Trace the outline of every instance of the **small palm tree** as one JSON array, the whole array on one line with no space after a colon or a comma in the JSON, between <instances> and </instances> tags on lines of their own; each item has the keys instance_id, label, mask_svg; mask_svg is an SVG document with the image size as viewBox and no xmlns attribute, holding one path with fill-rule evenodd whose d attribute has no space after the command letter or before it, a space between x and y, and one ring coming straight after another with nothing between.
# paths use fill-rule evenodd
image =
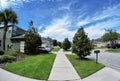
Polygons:
<instances>
[{"instance_id":1,"label":"small palm tree","mask_svg":"<svg viewBox=\"0 0 120 81\"><path fill-rule=\"evenodd\" d=\"M6 41L5 43L6 39L6 33L8 29L8 24L12 24L13 25L18 23L17 16L17 14L11 9L6 9L0 12L0 23L4 25L3 39L3 50L7 50L5 49L6 47L5 48Z\"/></svg>"}]
</instances>

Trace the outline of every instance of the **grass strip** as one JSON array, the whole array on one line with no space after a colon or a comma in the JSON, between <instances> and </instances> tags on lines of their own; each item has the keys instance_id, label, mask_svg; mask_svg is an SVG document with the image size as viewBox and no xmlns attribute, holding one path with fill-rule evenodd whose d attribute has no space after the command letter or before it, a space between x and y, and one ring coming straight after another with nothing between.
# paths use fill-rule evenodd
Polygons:
<instances>
[{"instance_id":1,"label":"grass strip","mask_svg":"<svg viewBox=\"0 0 120 81\"><path fill-rule=\"evenodd\" d=\"M59 48L53 48L52 50L53 52L57 52L61 49Z\"/></svg>"},{"instance_id":2,"label":"grass strip","mask_svg":"<svg viewBox=\"0 0 120 81\"><path fill-rule=\"evenodd\" d=\"M66 55L67 57L70 61L74 67L81 78L84 78L96 72L104 67L105 66L99 63L97 65L96 62L92 60L82 60L84 61L77 60L78 56L74 55Z\"/></svg>"},{"instance_id":3,"label":"grass strip","mask_svg":"<svg viewBox=\"0 0 120 81\"><path fill-rule=\"evenodd\" d=\"M105 51L109 52L120 53L120 48L115 48L117 49L111 49Z\"/></svg>"}]
</instances>

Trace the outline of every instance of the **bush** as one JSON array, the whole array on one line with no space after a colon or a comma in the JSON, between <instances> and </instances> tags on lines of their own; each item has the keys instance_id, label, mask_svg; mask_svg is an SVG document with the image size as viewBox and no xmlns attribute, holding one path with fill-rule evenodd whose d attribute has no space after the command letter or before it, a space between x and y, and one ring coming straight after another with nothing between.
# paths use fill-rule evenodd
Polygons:
<instances>
[{"instance_id":1,"label":"bush","mask_svg":"<svg viewBox=\"0 0 120 81\"><path fill-rule=\"evenodd\" d=\"M8 55L4 55L0 57L0 63L11 62L16 60L16 57Z\"/></svg>"},{"instance_id":2,"label":"bush","mask_svg":"<svg viewBox=\"0 0 120 81\"><path fill-rule=\"evenodd\" d=\"M69 42L68 38L65 38L63 42L63 49L66 50L70 49L71 45L70 40Z\"/></svg>"},{"instance_id":3,"label":"bush","mask_svg":"<svg viewBox=\"0 0 120 81\"><path fill-rule=\"evenodd\" d=\"M17 53L11 53L10 56L18 57L20 55Z\"/></svg>"},{"instance_id":4,"label":"bush","mask_svg":"<svg viewBox=\"0 0 120 81\"><path fill-rule=\"evenodd\" d=\"M5 54L6 55L8 55L16 57L20 56L19 53L10 51L6 51Z\"/></svg>"},{"instance_id":5,"label":"bush","mask_svg":"<svg viewBox=\"0 0 120 81\"><path fill-rule=\"evenodd\" d=\"M4 53L5 52L0 50L0 55L3 55Z\"/></svg>"}]
</instances>

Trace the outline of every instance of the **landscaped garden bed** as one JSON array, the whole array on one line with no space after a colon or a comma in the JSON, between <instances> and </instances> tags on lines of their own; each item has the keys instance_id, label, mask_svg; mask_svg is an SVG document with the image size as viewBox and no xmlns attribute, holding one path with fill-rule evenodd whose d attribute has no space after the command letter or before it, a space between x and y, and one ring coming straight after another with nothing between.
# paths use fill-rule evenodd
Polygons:
<instances>
[{"instance_id":1,"label":"landscaped garden bed","mask_svg":"<svg viewBox=\"0 0 120 81\"><path fill-rule=\"evenodd\" d=\"M6 65L6 64L13 63L21 61L23 61L28 55L20 53L13 52L9 51L6 51L4 54L0 55L0 67L2 67Z\"/></svg>"},{"instance_id":2,"label":"landscaped garden bed","mask_svg":"<svg viewBox=\"0 0 120 81\"><path fill-rule=\"evenodd\" d=\"M67 57L70 61L74 67L81 78L84 78L96 72L104 67L104 65L97 63L96 65L96 62L92 60L87 59L85 60L80 60L77 55L66 55Z\"/></svg>"},{"instance_id":3,"label":"landscaped garden bed","mask_svg":"<svg viewBox=\"0 0 120 81\"><path fill-rule=\"evenodd\" d=\"M38 55L30 56L26 57L26 59L24 61L11 64L9 64L3 67L5 69L16 74L17 74L28 77L42 80L47 80L51 70L54 60L56 55L52 54L41 54L43 55Z\"/></svg>"}]
</instances>

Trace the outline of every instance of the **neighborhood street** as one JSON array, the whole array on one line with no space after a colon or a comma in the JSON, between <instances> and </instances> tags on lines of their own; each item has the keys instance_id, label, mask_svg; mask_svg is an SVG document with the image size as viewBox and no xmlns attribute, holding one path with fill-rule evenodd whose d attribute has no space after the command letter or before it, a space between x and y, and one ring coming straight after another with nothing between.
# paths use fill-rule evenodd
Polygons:
<instances>
[{"instance_id":1,"label":"neighborhood street","mask_svg":"<svg viewBox=\"0 0 120 81\"><path fill-rule=\"evenodd\" d=\"M109 67L118 71L120 71L120 53L114 53L106 52L102 49L100 49L100 53L98 55L98 62L102 63L103 64L108 67ZM96 58L96 53L95 55L93 50L92 53L89 57L88 55L88 58L93 59L95 60Z\"/></svg>"}]
</instances>

